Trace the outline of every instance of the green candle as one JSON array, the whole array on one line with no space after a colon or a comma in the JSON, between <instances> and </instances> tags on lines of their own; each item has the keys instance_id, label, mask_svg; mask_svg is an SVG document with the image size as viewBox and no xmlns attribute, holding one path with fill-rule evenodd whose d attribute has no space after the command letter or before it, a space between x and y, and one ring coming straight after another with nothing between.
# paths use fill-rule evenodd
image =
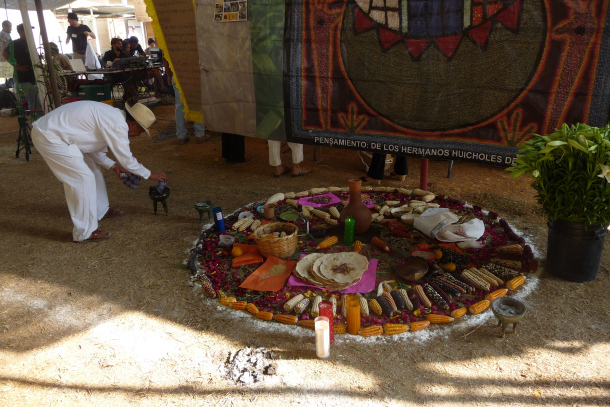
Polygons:
<instances>
[{"instance_id":1,"label":"green candle","mask_svg":"<svg viewBox=\"0 0 610 407\"><path fill-rule=\"evenodd\" d=\"M347 216L344 221L344 245L348 246L353 244L354 240L355 218L352 216Z\"/></svg>"}]
</instances>

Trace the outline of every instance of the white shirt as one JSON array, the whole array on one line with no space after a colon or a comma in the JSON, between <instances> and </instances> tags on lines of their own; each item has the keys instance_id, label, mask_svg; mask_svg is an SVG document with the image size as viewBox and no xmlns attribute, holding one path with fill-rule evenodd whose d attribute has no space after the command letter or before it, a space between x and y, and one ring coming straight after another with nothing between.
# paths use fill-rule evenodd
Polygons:
<instances>
[{"instance_id":1,"label":"white shirt","mask_svg":"<svg viewBox=\"0 0 610 407\"><path fill-rule=\"evenodd\" d=\"M125 120L125 112L100 102L90 101L78 101L61 106L34 122L33 126L37 128L50 142L57 143L65 142L70 145L74 144L84 154L88 154L99 166L109 169L116 163L106 155L109 148L122 166L130 172L137 174L145 179L149 178L151 171L142 166L133 156L129 148L128 126Z\"/></svg>"}]
</instances>

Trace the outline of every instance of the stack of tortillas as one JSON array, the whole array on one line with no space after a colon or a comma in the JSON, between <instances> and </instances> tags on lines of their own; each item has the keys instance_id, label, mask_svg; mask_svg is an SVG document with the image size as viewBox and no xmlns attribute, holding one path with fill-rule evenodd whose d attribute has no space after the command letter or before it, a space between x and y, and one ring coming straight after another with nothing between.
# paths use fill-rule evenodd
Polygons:
<instances>
[{"instance_id":1,"label":"stack of tortillas","mask_svg":"<svg viewBox=\"0 0 610 407\"><path fill-rule=\"evenodd\" d=\"M301 259L297 264L293 272L298 277L306 282L315 286L322 287L331 290L341 290L351 286L359 282L368 266L368 259L363 255L353 252L329 253L328 254L318 253L310 254Z\"/></svg>"}]
</instances>

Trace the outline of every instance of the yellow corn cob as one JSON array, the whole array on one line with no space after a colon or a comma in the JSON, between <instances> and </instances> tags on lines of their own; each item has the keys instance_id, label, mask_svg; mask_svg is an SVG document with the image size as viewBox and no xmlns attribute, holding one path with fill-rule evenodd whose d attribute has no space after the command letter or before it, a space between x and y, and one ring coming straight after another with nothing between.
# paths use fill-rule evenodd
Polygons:
<instances>
[{"instance_id":1,"label":"yellow corn cob","mask_svg":"<svg viewBox=\"0 0 610 407\"><path fill-rule=\"evenodd\" d=\"M390 206L398 206L400 203L400 201L394 200L387 200L386 202L385 200L385 205Z\"/></svg>"},{"instance_id":2,"label":"yellow corn cob","mask_svg":"<svg viewBox=\"0 0 610 407\"><path fill-rule=\"evenodd\" d=\"M329 298L330 301L332 305L333 315L334 316L338 315L336 314L337 300L335 296L334 295Z\"/></svg>"},{"instance_id":3,"label":"yellow corn cob","mask_svg":"<svg viewBox=\"0 0 610 407\"><path fill-rule=\"evenodd\" d=\"M329 208L329 214L338 219L340 218L340 213L338 209L335 207L333 206Z\"/></svg>"},{"instance_id":4,"label":"yellow corn cob","mask_svg":"<svg viewBox=\"0 0 610 407\"><path fill-rule=\"evenodd\" d=\"M285 202L286 204L295 208L297 208L298 204L298 201L293 199L287 199Z\"/></svg>"},{"instance_id":5,"label":"yellow corn cob","mask_svg":"<svg viewBox=\"0 0 610 407\"><path fill-rule=\"evenodd\" d=\"M341 190L341 188L340 187L330 186L332 187L328 187L328 191L331 192L340 192Z\"/></svg>"},{"instance_id":6,"label":"yellow corn cob","mask_svg":"<svg viewBox=\"0 0 610 407\"><path fill-rule=\"evenodd\" d=\"M490 291L490 289L489 284L468 270L464 270L462 273L462 276L476 286L478 289L486 291Z\"/></svg>"},{"instance_id":7,"label":"yellow corn cob","mask_svg":"<svg viewBox=\"0 0 610 407\"><path fill-rule=\"evenodd\" d=\"M525 277L523 276L518 276L510 280L506 283L506 288L510 289L508 290L513 290L515 289L524 283L525 279Z\"/></svg>"},{"instance_id":8,"label":"yellow corn cob","mask_svg":"<svg viewBox=\"0 0 610 407\"><path fill-rule=\"evenodd\" d=\"M221 290L216 290L216 293L219 299L219 300L223 298L224 297L226 297L226 294Z\"/></svg>"},{"instance_id":9,"label":"yellow corn cob","mask_svg":"<svg viewBox=\"0 0 610 407\"><path fill-rule=\"evenodd\" d=\"M385 215L385 211L390 209L388 205L385 205L381 207L378 213L381 215Z\"/></svg>"},{"instance_id":10,"label":"yellow corn cob","mask_svg":"<svg viewBox=\"0 0 610 407\"><path fill-rule=\"evenodd\" d=\"M414 285L414 291L419 299L421 303L424 307L429 308L431 307L431 303L427 296L425 294L422 286L418 285Z\"/></svg>"},{"instance_id":11,"label":"yellow corn cob","mask_svg":"<svg viewBox=\"0 0 610 407\"><path fill-rule=\"evenodd\" d=\"M344 318L346 318L347 312L347 296L345 293L341 298L341 313Z\"/></svg>"},{"instance_id":12,"label":"yellow corn cob","mask_svg":"<svg viewBox=\"0 0 610 407\"><path fill-rule=\"evenodd\" d=\"M409 326L405 324L399 324L389 323L384 325L385 336L386 335L393 335L403 333L408 331L409 330Z\"/></svg>"},{"instance_id":13,"label":"yellow corn cob","mask_svg":"<svg viewBox=\"0 0 610 407\"><path fill-rule=\"evenodd\" d=\"M337 334L341 334L346 332L346 325L343 323L338 323L334 324L334 333Z\"/></svg>"},{"instance_id":14,"label":"yellow corn cob","mask_svg":"<svg viewBox=\"0 0 610 407\"><path fill-rule=\"evenodd\" d=\"M307 206L302 206L302 215L307 219L311 219L312 217L312 216Z\"/></svg>"},{"instance_id":15,"label":"yellow corn cob","mask_svg":"<svg viewBox=\"0 0 610 407\"><path fill-rule=\"evenodd\" d=\"M256 317L262 320L266 321L270 321L273 317L273 313L270 312L260 311L256 314Z\"/></svg>"},{"instance_id":16,"label":"yellow corn cob","mask_svg":"<svg viewBox=\"0 0 610 407\"><path fill-rule=\"evenodd\" d=\"M478 270L479 274L486 276L489 280L493 281L492 285L496 286L500 286L504 284L504 282L499 278L484 268L480 268L476 270Z\"/></svg>"},{"instance_id":17,"label":"yellow corn cob","mask_svg":"<svg viewBox=\"0 0 610 407\"><path fill-rule=\"evenodd\" d=\"M315 317L319 316L319 304L322 300L322 297L320 296L315 296L312 301L312 304L310 312L313 317Z\"/></svg>"},{"instance_id":18,"label":"yellow corn cob","mask_svg":"<svg viewBox=\"0 0 610 407\"><path fill-rule=\"evenodd\" d=\"M277 315L273 315L273 319L279 322L286 324L293 325L297 324L298 320L297 316L293 315L287 315L279 314Z\"/></svg>"},{"instance_id":19,"label":"yellow corn cob","mask_svg":"<svg viewBox=\"0 0 610 407\"><path fill-rule=\"evenodd\" d=\"M382 315L382 309L378 302L374 299L371 299L369 302L369 309L378 315Z\"/></svg>"},{"instance_id":20,"label":"yellow corn cob","mask_svg":"<svg viewBox=\"0 0 610 407\"><path fill-rule=\"evenodd\" d=\"M509 289L503 288L496 290L486 295L484 299L489 301L492 302L496 299L502 297L506 295Z\"/></svg>"},{"instance_id":21,"label":"yellow corn cob","mask_svg":"<svg viewBox=\"0 0 610 407\"><path fill-rule=\"evenodd\" d=\"M364 337L377 336L383 333L383 328L380 326L373 325L368 327L364 328L360 331L360 335Z\"/></svg>"},{"instance_id":22,"label":"yellow corn cob","mask_svg":"<svg viewBox=\"0 0 610 407\"><path fill-rule=\"evenodd\" d=\"M496 284L496 280L489 277L483 273L479 271L480 270L475 268L471 268L467 270L470 272L481 279L481 280L485 282L491 286Z\"/></svg>"},{"instance_id":23,"label":"yellow corn cob","mask_svg":"<svg viewBox=\"0 0 610 407\"><path fill-rule=\"evenodd\" d=\"M398 188L398 192L401 194L406 195L411 195L412 191L412 190L404 188Z\"/></svg>"},{"instance_id":24,"label":"yellow corn cob","mask_svg":"<svg viewBox=\"0 0 610 407\"><path fill-rule=\"evenodd\" d=\"M302 294L298 294L286 302L283 307L286 312L291 312L293 309L304 297Z\"/></svg>"},{"instance_id":25,"label":"yellow corn cob","mask_svg":"<svg viewBox=\"0 0 610 407\"><path fill-rule=\"evenodd\" d=\"M256 315L259 311L257 307L252 303L248 303L245 309L250 313L254 315Z\"/></svg>"},{"instance_id":26,"label":"yellow corn cob","mask_svg":"<svg viewBox=\"0 0 610 407\"><path fill-rule=\"evenodd\" d=\"M303 327L311 329L315 329L315 320L311 319L313 320L300 320L298 321L298 325Z\"/></svg>"},{"instance_id":27,"label":"yellow corn cob","mask_svg":"<svg viewBox=\"0 0 610 407\"><path fill-rule=\"evenodd\" d=\"M369 309L367 301L365 298L359 295L360 306L361 310L361 316L366 317L370 316L369 315Z\"/></svg>"},{"instance_id":28,"label":"yellow corn cob","mask_svg":"<svg viewBox=\"0 0 610 407\"><path fill-rule=\"evenodd\" d=\"M437 197L433 194L429 194L422 197L421 200L425 202L429 202L435 199Z\"/></svg>"},{"instance_id":29,"label":"yellow corn cob","mask_svg":"<svg viewBox=\"0 0 610 407\"><path fill-rule=\"evenodd\" d=\"M380 216L379 213L372 213L371 218L373 222L377 220L376 219Z\"/></svg>"},{"instance_id":30,"label":"yellow corn cob","mask_svg":"<svg viewBox=\"0 0 610 407\"><path fill-rule=\"evenodd\" d=\"M461 308L459 308L452 311L450 315L455 319L457 319L466 314L467 310L467 308L463 307Z\"/></svg>"},{"instance_id":31,"label":"yellow corn cob","mask_svg":"<svg viewBox=\"0 0 610 407\"><path fill-rule=\"evenodd\" d=\"M359 253L361 253L360 252L362 248L362 242L358 240L354 243L354 252Z\"/></svg>"},{"instance_id":32,"label":"yellow corn cob","mask_svg":"<svg viewBox=\"0 0 610 407\"><path fill-rule=\"evenodd\" d=\"M221 305L229 306L231 303L236 302L236 298L234 297L225 297L221 299L220 302Z\"/></svg>"},{"instance_id":33,"label":"yellow corn cob","mask_svg":"<svg viewBox=\"0 0 610 407\"><path fill-rule=\"evenodd\" d=\"M305 298L303 299L297 303L293 310L296 314L300 314L304 312L306 310L310 303L310 299L309 298Z\"/></svg>"},{"instance_id":34,"label":"yellow corn cob","mask_svg":"<svg viewBox=\"0 0 610 407\"><path fill-rule=\"evenodd\" d=\"M425 320L421 321L410 322L410 328L411 332L413 332L421 330L429 326L431 321Z\"/></svg>"},{"instance_id":35,"label":"yellow corn cob","mask_svg":"<svg viewBox=\"0 0 610 407\"><path fill-rule=\"evenodd\" d=\"M295 198L295 193L293 192L286 192L288 193L284 193L285 198L287 199L291 199Z\"/></svg>"},{"instance_id":36,"label":"yellow corn cob","mask_svg":"<svg viewBox=\"0 0 610 407\"><path fill-rule=\"evenodd\" d=\"M254 231L261 225L261 221L257 219L258 220L254 220L254 222L250 225L250 229L253 231Z\"/></svg>"},{"instance_id":37,"label":"yellow corn cob","mask_svg":"<svg viewBox=\"0 0 610 407\"><path fill-rule=\"evenodd\" d=\"M308 196L309 195L309 191L303 191L295 193L295 197L301 198L302 197Z\"/></svg>"},{"instance_id":38,"label":"yellow corn cob","mask_svg":"<svg viewBox=\"0 0 610 407\"><path fill-rule=\"evenodd\" d=\"M235 230L236 230L248 220L247 218L242 218L233 224L232 229Z\"/></svg>"},{"instance_id":39,"label":"yellow corn cob","mask_svg":"<svg viewBox=\"0 0 610 407\"><path fill-rule=\"evenodd\" d=\"M329 224L334 226L338 224L338 221L335 219L333 219L329 217L330 218L325 218L324 221Z\"/></svg>"},{"instance_id":40,"label":"yellow corn cob","mask_svg":"<svg viewBox=\"0 0 610 407\"><path fill-rule=\"evenodd\" d=\"M245 223L240 226L238 230L241 232L241 231L245 231L254 221L254 219L248 219Z\"/></svg>"},{"instance_id":41,"label":"yellow corn cob","mask_svg":"<svg viewBox=\"0 0 610 407\"><path fill-rule=\"evenodd\" d=\"M489 307L490 303L490 301L486 300L482 300L472 305L468 308L470 312L474 315L475 315L485 310Z\"/></svg>"},{"instance_id":42,"label":"yellow corn cob","mask_svg":"<svg viewBox=\"0 0 610 407\"><path fill-rule=\"evenodd\" d=\"M413 190L413 194L420 196L425 196L430 194L432 193L418 188L416 188Z\"/></svg>"},{"instance_id":43,"label":"yellow corn cob","mask_svg":"<svg viewBox=\"0 0 610 407\"><path fill-rule=\"evenodd\" d=\"M327 248L337 243L338 243L338 237L336 236L331 236L333 237L329 237L320 242L317 246L318 249L322 249Z\"/></svg>"},{"instance_id":44,"label":"yellow corn cob","mask_svg":"<svg viewBox=\"0 0 610 407\"><path fill-rule=\"evenodd\" d=\"M426 319L432 323L438 324L443 323L447 323L451 322L455 319L454 318L446 315L434 314L428 314Z\"/></svg>"},{"instance_id":45,"label":"yellow corn cob","mask_svg":"<svg viewBox=\"0 0 610 407\"><path fill-rule=\"evenodd\" d=\"M386 243L385 244L382 240L375 236L375 237L372 238L371 243L381 250L384 251L389 252L390 250Z\"/></svg>"},{"instance_id":46,"label":"yellow corn cob","mask_svg":"<svg viewBox=\"0 0 610 407\"><path fill-rule=\"evenodd\" d=\"M372 191L372 187L370 186L362 186L361 188L361 192L368 192Z\"/></svg>"},{"instance_id":47,"label":"yellow corn cob","mask_svg":"<svg viewBox=\"0 0 610 407\"><path fill-rule=\"evenodd\" d=\"M404 289L399 289L398 292L403 299L406 305L408 310L413 310L413 305L408 296L408 294L406 290Z\"/></svg>"},{"instance_id":48,"label":"yellow corn cob","mask_svg":"<svg viewBox=\"0 0 610 407\"><path fill-rule=\"evenodd\" d=\"M375 186L377 187L372 187L372 191L375 192L386 192L387 188L383 186Z\"/></svg>"},{"instance_id":49,"label":"yellow corn cob","mask_svg":"<svg viewBox=\"0 0 610 407\"><path fill-rule=\"evenodd\" d=\"M379 212L381 210L382 206L380 205L375 205L374 208L376 212Z\"/></svg>"},{"instance_id":50,"label":"yellow corn cob","mask_svg":"<svg viewBox=\"0 0 610 407\"><path fill-rule=\"evenodd\" d=\"M323 194L327 192L328 192L328 188L312 188L308 191L313 195Z\"/></svg>"},{"instance_id":51,"label":"yellow corn cob","mask_svg":"<svg viewBox=\"0 0 610 407\"><path fill-rule=\"evenodd\" d=\"M375 220L376 223L382 223L382 221L386 218L382 215L380 215L376 217Z\"/></svg>"},{"instance_id":52,"label":"yellow corn cob","mask_svg":"<svg viewBox=\"0 0 610 407\"><path fill-rule=\"evenodd\" d=\"M323 220L329 218L331 215L328 213L318 209L314 209L310 211L316 216Z\"/></svg>"},{"instance_id":53,"label":"yellow corn cob","mask_svg":"<svg viewBox=\"0 0 610 407\"><path fill-rule=\"evenodd\" d=\"M240 310L244 310L247 305L247 302L245 301L237 301L230 304L230 305L233 309Z\"/></svg>"}]
</instances>

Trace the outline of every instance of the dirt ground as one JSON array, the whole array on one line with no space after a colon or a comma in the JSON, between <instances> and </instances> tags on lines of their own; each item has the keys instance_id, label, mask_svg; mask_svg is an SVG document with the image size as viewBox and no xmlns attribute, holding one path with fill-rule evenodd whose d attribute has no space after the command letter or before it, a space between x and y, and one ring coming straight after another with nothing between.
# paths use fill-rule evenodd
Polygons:
<instances>
[{"instance_id":1,"label":"dirt ground","mask_svg":"<svg viewBox=\"0 0 610 407\"><path fill-rule=\"evenodd\" d=\"M541 405L566 406L610 405L610 289L610 258L607 250L596 282L571 284L542 273L525 299L529 310L519 332L500 339L491 313L459 323L389 338L362 339L339 335L328 361L315 358L313 332L260 322L241 311L230 311L200 296L191 284L185 261L202 228L192 203L208 198L229 213L247 203L262 200L276 192L300 191L314 187L347 185L346 179L364 174L356 151L319 148L317 164L312 161L314 147L305 146L306 161L316 168L310 176L273 178L265 141L248 138L245 149L255 159L247 165L230 167L221 158L221 143L218 134L205 144L176 145L173 135L173 105L155 108L159 120L152 138L133 139L132 152L148 169L167 172L171 196L168 201L170 215L155 215L147 191L152 182L145 182L136 191L127 188L109 172L107 183L112 206L129 212L125 217L102 221L102 228L113 233L111 240L80 245L71 241L71 224L62 188L35 150L29 162L15 155L17 118L0 118L0 166L3 186L0 203L0 406L73 406L256 405L399 405L470 406ZM545 252L546 226L526 177L512 181L504 170L456 162L452 178L446 178L448 162L430 162L430 189L498 212L518 228L534 246L542 261ZM228 353L250 345L272 349L278 359L278 374L253 386L239 386L221 376ZM385 181L384 185L419 186L419 160L410 158L410 174L405 182ZM284 153L284 161L290 163L290 153Z\"/></svg>"}]
</instances>

